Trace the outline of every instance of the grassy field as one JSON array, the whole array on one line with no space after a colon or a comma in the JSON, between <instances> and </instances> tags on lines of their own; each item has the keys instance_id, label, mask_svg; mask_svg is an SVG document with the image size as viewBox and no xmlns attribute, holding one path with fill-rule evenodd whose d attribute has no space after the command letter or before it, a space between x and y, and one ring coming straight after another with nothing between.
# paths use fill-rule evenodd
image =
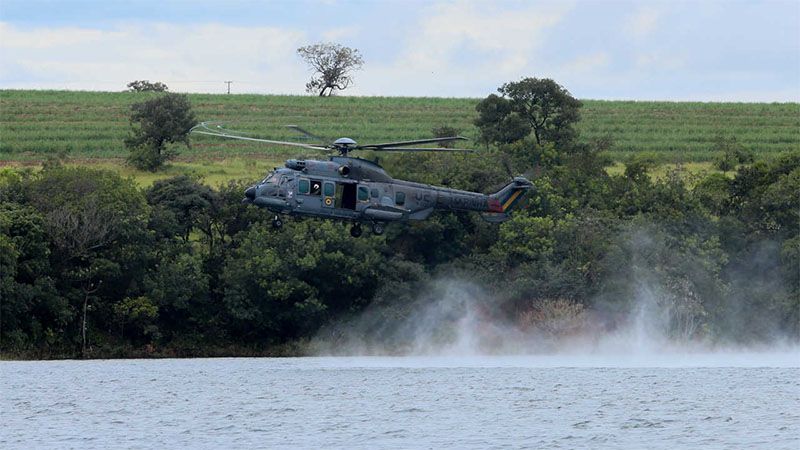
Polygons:
<instances>
[{"instance_id":1,"label":"grassy field","mask_svg":"<svg viewBox=\"0 0 800 450\"><path fill-rule=\"evenodd\" d=\"M741 144L759 154L772 154L783 151L800 149L800 104L646 102L585 100L579 127L582 141L610 135L614 142L610 155L621 162L632 153L649 152L662 162L708 162L715 156L712 147L716 137L736 138ZM462 129L462 135L475 139L477 131L472 124L478 99L342 97L189 94L199 120L219 120L229 122L228 127L275 139L302 140L283 125L296 124L331 139L346 135L363 143L429 137L433 126L447 125ZM0 163L41 161L58 152L67 152L69 157L82 160L125 157L126 153L122 141L129 129L128 116L130 103L145 99L152 94L96 92L2 90L0 94ZM196 136L191 149L181 149L181 159L186 162L250 155L273 161L295 156L315 156L315 153L238 141L225 141L210 137Z\"/></svg>"},{"instance_id":2,"label":"grassy field","mask_svg":"<svg viewBox=\"0 0 800 450\"><path fill-rule=\"evenodd\" d=\"M272 157L256 158L233 157L222 159L170 162L157 172L141 171L127 165L120 159L109 159L73 160L65 162L65 166L89 166L94 168L117 171L123 178L132 177L140 187L148 187L158 180L180 175L188 175L196 177L209 186L216 187L223 185L232 180L246 180L252 182L260 179L275 167L282 167L285 159ZM41 169L42 165L36 162L7 162L0 166L0 184L3 178L3 171L7 170L13 172L28 170L36 171Z\"/></svg>"}]
</instances>

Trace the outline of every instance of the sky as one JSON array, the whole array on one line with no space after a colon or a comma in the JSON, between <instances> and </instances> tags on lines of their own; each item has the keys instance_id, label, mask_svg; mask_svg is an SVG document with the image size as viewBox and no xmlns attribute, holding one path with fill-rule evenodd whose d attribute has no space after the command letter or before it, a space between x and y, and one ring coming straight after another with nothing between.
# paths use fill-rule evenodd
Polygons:
<instances>
[{"instance_id":1,"label":"sky","mask_svg":"<svg viewBox=\"0 0 800 450\"><path fill-rule=\"evenodd\" d=\"M486 97L504 83L527 77L552 78L580 99L774 102L800 102L800 0L784 1L414 1L367 1L345 0L306 1L106 0L88 1L0 0L0 88L122 91L130 80L164 81L172 91L222 93L231 79L231 93L303 94L311 72L295 51L298 47L319 42L335 42L360 50L365 63L344 95Z\"/></svg>"}]
</instances>

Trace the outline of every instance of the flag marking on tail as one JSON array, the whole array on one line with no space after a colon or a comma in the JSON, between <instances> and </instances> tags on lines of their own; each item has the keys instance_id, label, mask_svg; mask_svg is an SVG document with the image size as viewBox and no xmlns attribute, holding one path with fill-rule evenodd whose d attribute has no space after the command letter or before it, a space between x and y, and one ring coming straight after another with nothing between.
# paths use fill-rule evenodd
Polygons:
<instances>
[{"instance_id":1,"label":"flag marking on tail","mask_svg":"<svg viewBox=\"0 0 800 450\"><path fill-rule=\"evenodd\" d=\"M514 202L521 194L523 191L521 188L520 190L516 190L503 205L502 209L504 213Z\"/></svg>"}]
</instances>

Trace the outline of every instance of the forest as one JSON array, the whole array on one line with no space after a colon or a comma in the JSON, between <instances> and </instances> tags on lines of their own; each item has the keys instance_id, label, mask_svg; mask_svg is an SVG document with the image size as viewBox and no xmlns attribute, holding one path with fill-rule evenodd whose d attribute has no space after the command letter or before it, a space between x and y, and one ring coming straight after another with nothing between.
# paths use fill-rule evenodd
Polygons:
<instances>
[{"instance_id":1,"label":"forest","mask_svg":"<svg viewBox=\"0 0 800 450\"><path fill-rule=\"evenodd\" d=\"M659 176L652 175L657 163L646 155L628 158L623 171L610 173L615 142L605 137L538 142L530 136L512 142L491 144L473 155L405 155L380 160L393 177L487 193L507 181L510 173L530 173L535 187L512 219L498 226L484 222L477 214L440 212L427 221L390 225L383 236L350 237L346 224L322 220L288 218L282 230L273 229L269 213L241 203L242 193L253 180L239 179L212 186L193 174L172 176L143 187L114 170L65 164L57 158L48 159L41 169L20 168L0 170L0 345L3 358L63 358L164 357L309 354L310 343L333 324L346 324L367 311L377 311L376 326L358 331L367 335L409 318L411 306L441 277L467 280L488 293L487 314L543 336L564 336L588 327L608 329L624 326L638 291L646 284L667 313L665 328L675 340L743 344L800 339L800 151L792 150L756 156L729 173L688 171L678 165ZM403 342L395 342L392 351L404 352Z\"/></svg>"},{"instance_id":2,"label":"forest","mask_svg":"<svg viewBox=\"0 0 800 450\"><path fill-rule=\"evenodd\" d=\"M0 283L3 355L19 357L64 357L183 356L302 353L302 343L328 323L356 315L371 303L398 305L386 311L402 315L402 306L439 273L459 273L499 294L493 310L516 321L545 304L573 303L589 310L602 301L605 311L626 310L638 271L645 269L668 294L662 301L671 302L671 331L684 338L707 337L717 341L744 342L770 340L778 334L796 340L800 331L800 237L797 232L800 184L800 155L794 153L740 167L732 179L716 173L705 177L674 171L661 180L648 177L648 164L629 164L623 175L610 176L596 147L582 145L560 150L522 142L503 147L480 161L451 161L438 171L423 157L403 160L406 170L397 165L397 174L468 189L480 189L503 177L491 162L505 154L517 161L539 161L541 170L525 206L499 228L467 213L443 213L426 222L390 226L386 235L351 238L345 225L319 220L288 220L283 230L274 230L262 210L240 204L244 183L234 181L214 189L184 175L160 181L145 189L111 171L52 164L39 171L4 172L0 190ZM606 325L614 327L614 314L609 314Z\"/></svg>"}]
</instances>

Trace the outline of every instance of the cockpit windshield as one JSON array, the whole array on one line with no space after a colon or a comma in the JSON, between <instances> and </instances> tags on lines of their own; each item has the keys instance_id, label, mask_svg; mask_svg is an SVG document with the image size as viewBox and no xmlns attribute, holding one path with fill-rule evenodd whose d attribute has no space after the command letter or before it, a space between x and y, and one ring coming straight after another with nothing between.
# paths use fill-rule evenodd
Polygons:
<instances>
[{"instance_id":1,"label":"cockpit windshield","mask_svg":"<svg viewBox=\"0 0 800 450\"><path fill-rule=\"evenodd\" d=\"M270 173L262 182L262 184L278 184L278 177L274 175L276 174Z\"/></svg>"}]
</instances>

